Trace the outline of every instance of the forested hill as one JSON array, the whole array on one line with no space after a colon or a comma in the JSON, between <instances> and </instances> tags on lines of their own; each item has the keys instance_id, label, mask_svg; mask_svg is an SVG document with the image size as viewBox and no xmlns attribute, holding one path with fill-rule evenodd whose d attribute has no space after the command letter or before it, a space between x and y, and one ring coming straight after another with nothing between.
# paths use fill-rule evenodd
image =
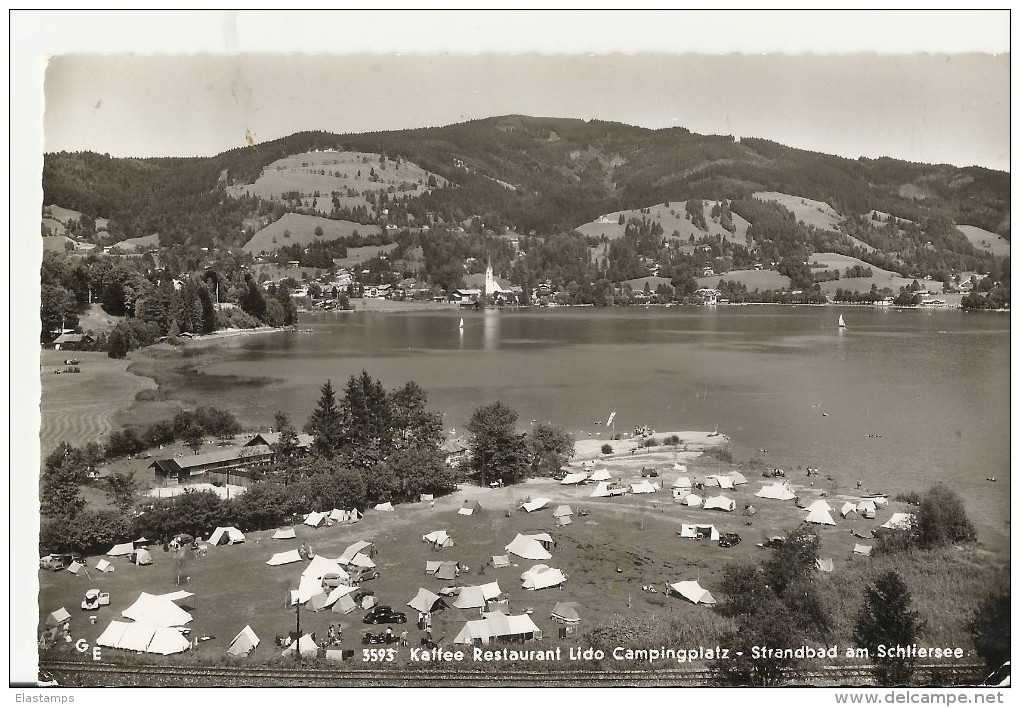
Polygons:
<instances>
[{"instance_id":1,"label":"forested hill","mask_svg":"<svg viewBox=\"0 0 1020 707\"><path fill-rule=\"evenodd\" d=\"M224 186L254 183L267 165L293 154L330 149L378 154L414 163L450 182L403 201L405 211L420 222L426 215L450 224L476 217L495 233L504 228L541 235L563 232L610 212L687 199L739 200L759 191L775 191L827 202L845 215L878 211L916 223L936 216L1010 237L1010 174L981 168L915 164L890 158L853 160L791 148L762 139L699 135L682 128L652 130L604 121L504 116L433 128L347 135L311 131L206 158L119 159L92 153L46 154L43 178L44 202L111 219L109 230L114 241L159 233L162 245L241 245L250 234L244 230L253 215L276 216L297 206L227 196Z\"/></svg>"}]
</instances>

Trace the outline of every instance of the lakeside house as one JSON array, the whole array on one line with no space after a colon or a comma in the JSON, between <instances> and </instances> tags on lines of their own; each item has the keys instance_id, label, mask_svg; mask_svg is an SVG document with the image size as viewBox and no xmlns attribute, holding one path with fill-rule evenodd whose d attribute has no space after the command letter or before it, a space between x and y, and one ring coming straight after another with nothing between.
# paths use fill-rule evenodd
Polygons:
<instances>
[{"instance_id":1,"label":"lakeside house","mask_svg":"<svg viewBox=\"0 0 1020 707\"><path fill-rule=\"evenodd\" d=\"M459 466L467 460L468 452L468 447L462 438L446 440L440 449L444 456L444 460L447 465L455 468Z\"/></svg>"},{"instance_id":2,"label":"lakeside house","mask_svg":"<svg viewBox=\"0 0 1020 707\"><path fill-rule=\"evenodd\" d=\"M256 445L237 448L217 450L208 453L162 459L152 462L148 468L154 470L155 481L162 483L185 483L198 476L209 477L203 480L219 480L220 474L225 476L232 472L237 472L237 476L244 477L244 473L254 469L270 467L273 463L274 453L269 445Z\"/></svg>"}]
</instances>

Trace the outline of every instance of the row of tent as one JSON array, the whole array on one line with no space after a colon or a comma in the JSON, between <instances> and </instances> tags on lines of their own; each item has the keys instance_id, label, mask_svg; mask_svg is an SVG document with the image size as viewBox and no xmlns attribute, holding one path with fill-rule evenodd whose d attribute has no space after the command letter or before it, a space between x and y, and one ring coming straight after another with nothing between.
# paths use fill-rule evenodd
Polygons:
<instances>
[{"instance_id":1,"label":"row of tent","mask_svg":"<svg viewBox=\"0 0 1020 707\"><path fill-rule=\"evenodd\" d=\"M737 506L736 501L727 497L720 495L705 499L693 493L683 493L683 489L673 488L674 498L683 505L695 508L700 506L706 510L719 510L727 512L732 512L736 510Z\"/></svg>"},{"instance_id":2,"label":"row of tent","mask_svg":"<svg viewBox=\"0 0 1020 707\"><path fill-rule=\"evenodd\" d=\"M604 468L597 470L583 470L579 472L572 472L567 474L560 482L561 485L573 485L590 482L609 481L612 477L608 470Z\"/></svg>"},{"instance_id":3,"label":"row of tent","mask_svg":"<svg viewBox=\"0 0 1020 707\"><path fill-rule=\"evenodd\" d=\"M96 641L98 646L162 655L168 655L185 651L190 647L190 641L183 636L180 629L193 620L191 614L179 606L176 602L193 597L192 593L185 590L162 595L153 595L143 591L134 603L121 613L124 618L130 619L132 623L116 620L112 620Z\"/></svg>"},{"instance_id":4,"label":"row of tent","mask_svg":"<svg viewBox=\"0 0 1020 707\"><path fill-rule=\"evenodd\" d=\"M333 561L317 556L313 558L311 564L315 565L318 561L331 562L339 568L348 566L369 569L375 568L375 564L372 558L375 554L375 549L373 543L366 541L359 541L348 546L338 559ZM303 559L298 548L275 554L265 563L274 566L299 562Z\"/></svg>"},{"instance_id":5,"label":"row of tent","mask_svg":"<svg viewBox=\"0 0 1020 707\"><path fill-rule=\"evenodd\" d=\"M722 475L708 475L702 483L706 487L719 487L725 489L732 489L736 486L748 483L746 477L739 472L735 471ZM693 488L694 484L689 476L679 476L672 485L672 488ZM686 466L679 465L684 474L687 471Z\"/></svg>"}]
</instances>

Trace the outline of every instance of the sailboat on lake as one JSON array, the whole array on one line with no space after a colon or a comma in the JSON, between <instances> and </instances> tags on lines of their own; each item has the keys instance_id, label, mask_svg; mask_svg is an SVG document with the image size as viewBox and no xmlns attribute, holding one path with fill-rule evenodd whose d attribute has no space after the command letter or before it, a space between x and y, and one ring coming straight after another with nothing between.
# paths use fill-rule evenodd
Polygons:
<instances>
[{"instance_id":1,"label":"sailboat on lake","mask_svg":"<svg viewBox=\"0 0 1020 707\"><path fill-rule=\"evenodd\" d=\"M463 330L464 328L464 322L463 318L461 318L459 324L459 329Z\"/></svg>"},{"instance_id":2,"label":"sailboat on lake","mask_svg":"<svg viewBox=\"0 0 1020 707\"><path fill-rule=\"evenodd\" d=\"M838 320L838 327L841 328L846 328L846 324L842 315L840 313Z\"/></svg>"}]
</instances>

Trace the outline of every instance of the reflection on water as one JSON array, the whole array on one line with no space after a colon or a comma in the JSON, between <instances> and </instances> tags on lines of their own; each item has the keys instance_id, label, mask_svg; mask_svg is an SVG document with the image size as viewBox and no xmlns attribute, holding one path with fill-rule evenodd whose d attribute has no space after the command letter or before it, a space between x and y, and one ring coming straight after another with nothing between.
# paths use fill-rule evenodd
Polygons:
<instances>
[{"instance_id":1,"label":"reflection on water","mask_svg":"<svg viewBox=\"0 0 1020 707\"><path fill-rule=\"evenodd\" d=\"M645 424L659 430L718 429L732 438L736 458L749 459L767 447L763 463L790 468L814 466L834 475L892 491L922 488L933 479L944 479L967 497L1008 518L1009 464L1009 318L992 314L854 310L852 328L836 329L831 307L720 307L659 310L576 309L511 311L324 314L304 317L300 326L315 329L315 334L275 334L234 340L224 347L205 347L200 354L203 373L268 377L275 382L257 389L234 389L226 401L221 391L193 390L196 401L230 407L251 422L266 424L280 407L301 425L310 413L322 381L330 377L338 386L364 368L391 389L412 378L429 391L429 405L445 413L445 427L462 429L476 406L502 400L518 410L522 424L534 418L554 422L583 437L598 431L592 424L616 408L617 431ZM997 485L984 482L985 477L998 477Z\"/></svg>"}]
</instances>

